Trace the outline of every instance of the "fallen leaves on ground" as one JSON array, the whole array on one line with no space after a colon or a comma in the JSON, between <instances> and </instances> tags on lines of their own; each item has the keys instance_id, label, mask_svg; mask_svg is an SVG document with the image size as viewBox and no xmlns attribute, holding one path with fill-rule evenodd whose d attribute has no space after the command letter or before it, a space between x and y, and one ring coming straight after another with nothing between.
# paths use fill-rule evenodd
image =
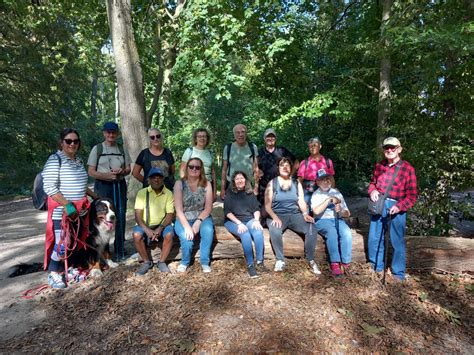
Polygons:
<instances>
[{"instance_id":1,"label":"fallen leaves on ground","mask_svg":"<svg viewBox=\"0 0 474 355\"><path fill-rule=\"evenodd\" d=\"M401 284L389 278L386 287L382 286L378 275L372 272L367 265L353 265L354 276L335 279L331 277L328 267L323 266L323 275L318 277L311 273L303 260L289 260L283 273L267 273L256 279L249 279L242 260L223 260L212 263L213 273L202 274L199 264L192 266L186 274L161 274L155 269L141 278L134 275L138 264L122 266L109 271L100 279L87 281L74 285L63 291L51 291L35 300L48 310L46 322L22 336L15 337L0 346L1 352L139 352L152 353L175 352L183 353L200 352L360 352L395 352L474 353L473 335L472 279L467 276L458 277L430 274L418 275ZM177 263L172 263L171 268L176 269Z\"/></svg>"}]
</instances>

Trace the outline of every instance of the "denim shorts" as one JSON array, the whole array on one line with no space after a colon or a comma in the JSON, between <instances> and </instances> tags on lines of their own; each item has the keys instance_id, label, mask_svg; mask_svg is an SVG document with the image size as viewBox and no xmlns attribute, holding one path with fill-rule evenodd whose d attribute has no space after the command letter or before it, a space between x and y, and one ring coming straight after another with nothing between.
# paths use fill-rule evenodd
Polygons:
<instances>
[{"instance_id":1,"label":"denim shorts","mask_svg":"<svg viewBox=\"0 0 474 355\"><path fill-rule=\"evenodd\" d=\"M133 227L132 234L137 233L139 233L147 246L149 246L152 242L148 237L142 227L138 225L137 225ZM161 234L157 239L156 241L163 238L163 236L169 234L170 232L173 237L174 235L174 228L173 224L170 224L165 227ZM150 226L151 229L154 229L158 226L154 225L156 226Z\"/></svg>"}]
</instances>

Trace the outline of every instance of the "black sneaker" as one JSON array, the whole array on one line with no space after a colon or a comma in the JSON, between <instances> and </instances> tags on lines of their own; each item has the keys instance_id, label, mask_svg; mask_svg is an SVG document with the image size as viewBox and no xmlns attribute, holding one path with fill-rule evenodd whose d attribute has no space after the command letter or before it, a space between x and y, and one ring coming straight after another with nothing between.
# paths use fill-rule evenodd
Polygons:
<instances>
[{"instance_id":1,"label":"black sneaker","mask_svg":"<svg viewBox=\"0 0 474 355\"><path fill-rule=\"evenodd\" d=\"M142 276L146 274L153 266L153 262L151 261L145 262L147 261L143 262L142 266L137 270L135 274L138 276Z\"/></svg>"},{"instance_id":2,"label":"black sneaker","mask_svg":"<svg viewBox=\"0 0 474 355\"><path fill-rule=\"evenodd\" d=\"M258 276L254 265L252 264L247 267L248 273L250 278L257 278Z\"/></svg>"},{"instance_id":3,"label":"black sneaker","mask_svg":"<svg viewBox=\"0 0 474 355\"><path fill-rule=\"evenodd\" d=\"M256 270L261 273L267 273L271 271L265 266L263 261L261 262L257 262L256 266Z\"/></svg>"}]
</instances>

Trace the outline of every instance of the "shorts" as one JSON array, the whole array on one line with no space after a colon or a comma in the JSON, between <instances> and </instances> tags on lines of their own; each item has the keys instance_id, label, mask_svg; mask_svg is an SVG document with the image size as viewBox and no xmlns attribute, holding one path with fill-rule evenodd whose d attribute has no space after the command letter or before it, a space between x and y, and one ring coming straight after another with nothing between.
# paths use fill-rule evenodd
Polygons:
<instances>
[{"instance_id":1,"label":"shorts","mask_svg":"<svg viewBox=\"0 0 474 355\"><path fill-rule=\"evenodd\" d=\"M142 238L147 246L151 246L150 245L153 241L148 237L142 227L138 225L135 225L132 231L132 234L137 233L141 234ZM163 236L169 234L170 232L173 237L174 235L174 228L172 224L170 224L165 227L160 236L159 235L156 241L163 238ZM150 226L151 229L154 229L158 226L154 225L156 226Z\"/></svg>"}]
</instances>

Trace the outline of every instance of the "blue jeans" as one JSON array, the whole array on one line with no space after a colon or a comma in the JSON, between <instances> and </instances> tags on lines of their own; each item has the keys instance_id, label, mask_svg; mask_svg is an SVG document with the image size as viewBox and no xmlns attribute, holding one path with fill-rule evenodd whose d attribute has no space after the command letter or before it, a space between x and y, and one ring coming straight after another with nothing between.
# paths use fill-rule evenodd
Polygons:
<instances>
[{"instance_id":1,"label":"blue jeans","mask_svg":"<svg viewBox=\"0 0 474 355\"><path fill-rule=\"evenodd\" d=\"M312 216L313 215L311 207L311 200L313 193L314 192L310 192L305 189L303 189L304 193L304 201L305 201L307 205L307 209L308 213Z\"/></svg>"},{"instance_id":2,"label":"blue jeans","mask_svg":"<svg viewBox=\"0 0 474 355\"><path fill-rule=\"evenodd\" d=\"M210 252L213 240L214 234L214 227L212 218L210 216L205 219L201 223L199 232L200 236L200 261L201 265L210 265ZM191 259L191 255L196 237L192 240L187 240L185 234L184 228L179 219L176 219L175 226L175 231L179 238L181 246L182 257L181 264L187 266L189 266ZM192 226L196 219L191 219L193 220L188 220L188 223Z\"/></svg>"},{"instance_id":3,"label":"blue jeans","mask_svg":"<svg viewBox=\"0 0 474 355\"><path fill-rule=\"evenodd\" d=\"M247 231L241 234L238 233L238 225L231 221L227 221L223 224L229 232L234 235L240 238L242 245L243 251L248 266L254 263L252 240L254 241L255 247L257 262L263 262L264 258L264 242L263 231L253 228L252 226L255 221L255 218L246 223Z\"/></svg>"},{"instance_id":4,"label":"blue jeans","mask_svg":"<svg viewBox=\"0 0 474 355\"><path fill-rule=\"evenodd\" d=\"M371 218L368 241L368 253L369 261L377 272L384 270L384 253L385 249L384 240L385 233L387 229L389 220L388 211L397 202L393 200L386 200L384 210L382 216L372 216ZM401 212L392 216L390 231L390 241L393 248L393 253L391 266L392 274L402 280L405 278L406 264L406 243L404 238L406 229L406 212Z\"/></svg>"},{"instance_id":5,"label":"blue jeans","mask_svg":"<svg viewBox=\"0 0 474 355\"><path fill-rule=\"evenodd\" d=\"M319 233L323 235L326 240L326 244L329 254L330 262L337 263L341 262L347 264L351 262L352 250L352 235L349 227L342 218L338 220L339 236L335 219L333 218L325 218L315 220L315 227Z\"/></svg>"}]
</instances>

